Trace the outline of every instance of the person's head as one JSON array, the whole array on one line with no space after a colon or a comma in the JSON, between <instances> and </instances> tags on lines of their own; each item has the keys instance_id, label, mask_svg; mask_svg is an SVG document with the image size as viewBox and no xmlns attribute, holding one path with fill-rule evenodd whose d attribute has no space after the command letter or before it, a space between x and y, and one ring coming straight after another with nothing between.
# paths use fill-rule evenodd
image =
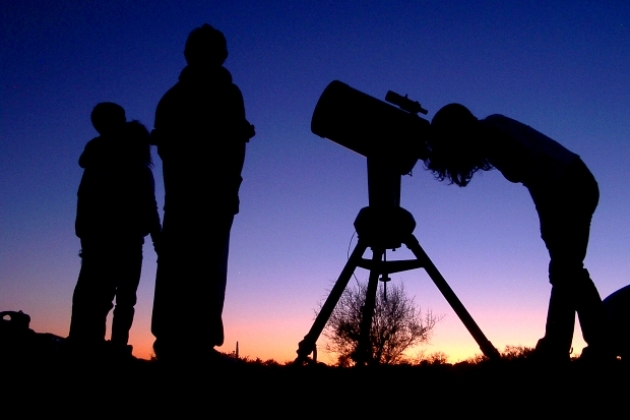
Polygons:
<instances>
[{"instance_id":1,"label":"person's head","mask_svg":"<svg viewBox=\"0 0 630 420\"><path fill-rule=\"evenodd\" d=\"M190 33L186 42L184 53L188 65L222 66L228 55L226 41L222 32L219 31L208 24L205 24L195 29Z\"/></svg>"},{"instance_id":2,"label":"person's head","mask_svg":"<svg viewBox=\"0 0 630 420\"><path fill-rule=\"evenodd\" d=\"M96 105L92 111L91 116L91 122L98 133L102 135L114 132L120 129L126 123L126 117L124 109L120 105L109 102L104 102Z\"/></svg>"},{"instance_id":3,"label":"person's head","mask_svg":"<svg viewBox=\"0 0 630 420\"><path fill-rule=\"evenodd\" d=\"M453 103L445 106L436 113L431 122L431 134L427 144L429 155L425 162L426 166L440 181L445 180L463 187L467 185L476 171L481 170L490 170L491 166L482 152L479 137L480 133L478 119L463 105Z\"/></svg>"}]
</instances>

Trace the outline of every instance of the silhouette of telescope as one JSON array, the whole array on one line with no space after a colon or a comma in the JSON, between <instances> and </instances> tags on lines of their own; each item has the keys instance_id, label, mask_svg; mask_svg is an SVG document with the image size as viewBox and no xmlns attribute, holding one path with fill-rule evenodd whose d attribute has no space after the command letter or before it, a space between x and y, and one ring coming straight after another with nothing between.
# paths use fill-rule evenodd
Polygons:
<instances>
[{"instance_id":1,"label":"silhouette of telescope","mask_svg":"<svg viewBox=\"0 0 630 420\"><path fill-rule=\"evenodd\" d=\"M368 158L376 158L400 176L410 173L418 159L423 159L427 156L425 140L428 134L430 125L428 121L419 117L417 113L427 114L420 104L389 90L386 100L399 106L398 108L355 89L342 82L335 80L329 84L322 94L313 113L311 129L314 134L334 141Z\"/></svg>"},{"instance_id":2,"label":"silhouette of telescope","mask_svg":"<svg viewBox=\"0 0 630 420\"><path fill-rule=\"evenodd\" d=\"M308 362L308 355L312 353L316 360L316 342L333 312L355 270L359 267L370 271L367 289L360 326L360 335L355 353L357 365L369 364L371 351L370 336L377 291L378 281L389 281L389 274L423 267L488 358L501 359L500 354L486 337L425 252L413 234L416 224L412 214L400 206L401 178L412 170L418 159L427 159L426 140L429 134L430 123L416 114L426 112L419 103L390 91L385 98L388 102L394 103L398 108L359 91L339 81L332 81L322 94L313 113L311 129L314 134L334 141L366 157L367 165L369 206L361 209L354 223L358 236L358 242L304 340L299 343L296 362L300 364ZM416 259L386 261L386 250L399 248L403 243L414 255ZM369 246L372 250L372 260L366 259L362 256Z\"/></svg>"},{"instance_id":3,"label":"silhouette of telescope","mask_svg":"<svg viewBox=\"0 0 630 420\"><path fill-rule=\"evenodd\" d=\"M401 107L396 107L357 90L339 81L335 80L328 85L322 94L315 108L311 123L311 129L314 134L331 140L367 158L369 205L374 208L391 208L400 206L400 198L401 176L410 173L419 158L423 159L427 157L426 142L430 126L428 121L418 116L417 112L427 113L419 104L393 92L389 91L385 99Z\"/></svg>"}]
</instances>

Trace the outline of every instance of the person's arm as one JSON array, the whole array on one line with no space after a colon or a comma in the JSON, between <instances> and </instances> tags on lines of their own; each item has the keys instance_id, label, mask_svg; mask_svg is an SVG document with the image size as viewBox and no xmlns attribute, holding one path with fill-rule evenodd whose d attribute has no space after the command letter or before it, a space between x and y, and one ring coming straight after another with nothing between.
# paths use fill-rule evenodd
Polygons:
<instances>
[{"instance_id":1,"label":"person's arm","mask_svg":"<svg viewBox=\"0 0 630 420\"><path fill-rule=\"evenodd\" d=\"M161 240L161 229L162 229L155 196L155 184L153 175L151 170L147 167L147 173L148 183L151 187L147 189L148 196L146 197L147 209L147 213L149 217L149 232L155 252L159 255L160 244Z\"/></svg>"}]
</instances>

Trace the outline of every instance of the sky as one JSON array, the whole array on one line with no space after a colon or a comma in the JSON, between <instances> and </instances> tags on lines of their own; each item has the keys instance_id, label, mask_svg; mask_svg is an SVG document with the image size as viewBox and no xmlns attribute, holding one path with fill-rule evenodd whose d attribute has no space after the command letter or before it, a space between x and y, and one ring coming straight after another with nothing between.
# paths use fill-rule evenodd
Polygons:
<instances>
[{"instance_id":1,"label":"sky","mask_svg":"<svg viewBox=\"0 0 630 420\"><path fill-rule=\"evenodd\" d=\"M249 142L240 195L242 207L233 224L224 318L226 339L220 351L233 352L238 341L241 356L286 361L294 359L297 345L312 325L315 311L336 280L355 242L353 222L359 210L368 204L366 158L310 132L310 118L321 92L336 79L382 100L389 89L409 96L429 110L429 120L440 107L456 101L465 105L478 117L499 113L528 124L580 155L598 180L601 197L592 222L586 265L603 298L630 282L630 123L630 2L548 1L294 1L14 1L0 0L0 311L21 310L30 315L33 330L67 336L72 296L80 266L79 241L74 232L77 190L82 173L77 161L87 141L97 135L88 117L97 102L113 101L125 107L129 119L137 119L152 129L156 102L175 83L184 64L183 47L190 30L207 22L226 34L229 56L225 64L243 93L248 121L255 125L257 135ZM506 181L498 171L478 173L466 189L437 182L419 161L411 176L403 176L401 205L416 218L415 236L489 339L499 350L508 345L534 346L543 333L549 293L547 250L539 235L538 217L526 187ZM414 351L445 352L453 362L481 354L478 347L423 269L394 274L421 309L442 316L428 345ZM143 271L130 341L137 357L150 358L153 338L149 330L157 255L145 243ZM161 213L163 194L160 159L153 150L156 193ZM413 257L407 249L388 252L388 259ZM578 354L585 345L577 328L573 345ZM366 282L368 273L358 268L357 279ZM191 349L191 353L201 355L208 349Z\"/></svg>"}]
</instances>

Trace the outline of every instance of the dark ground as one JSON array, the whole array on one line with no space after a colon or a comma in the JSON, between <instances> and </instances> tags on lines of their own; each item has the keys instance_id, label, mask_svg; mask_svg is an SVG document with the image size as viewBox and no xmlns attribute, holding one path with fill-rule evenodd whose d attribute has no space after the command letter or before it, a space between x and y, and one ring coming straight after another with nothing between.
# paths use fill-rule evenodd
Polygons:
<instances>
[{"instance_id":1,"label":"dark ground","mask_svg":"<svg viewBox=\"0 0 630 420\"><path fill-rule=\"evenodd\" d=\"M554 414L601 417L603 412L610 411L625 419L630 395L630 366L622 361L596 366L574 361L562 367L542 366L524 357L496 362L485 361L450 364L432 364L370 368L338 368L323 366L286 366L260 361L231 361L207 366L202 358L194 357L175 366L164 366L159 362L139 360L102 360L86 357L81 360L58 353L25 356L4 353L0 362L3 408L21 416L42 412L52 414L61 411L65 416L132 415L185 418L192 417L258 415L313 417L349 415L385 416L460 415L500 417L536 417Z\"/></svg>"},{"instance_id":2,"label":"dark ground","mask_svg":"<svg viewBox=\"0 0 630 420\"><path fill-rule=\"evenodd\" d=\"M530 349L508 348L500 361L478 360L449 365L439 358L413 365L354 368L340 368L313 364L306 366L280 365L272 361L234 359L213 351L197 351L169 365L161 361L140 360L113 350L108 342L90 351L72 349L63 338L48 334L38 334L28 328L28 318L21 313L11 313L11 320L0 323L0 413L4 419L32 416L81 418L130 416L179 418L264 416L299 417L377 417L438 415L450 418L460 414L472 417L546 417L554 415L602 418L607 411L626 419L630 397L630 362L619 360L595 364L577 360L561 365L544 365L532 358Z\"/></svg>"}]
</instances>

